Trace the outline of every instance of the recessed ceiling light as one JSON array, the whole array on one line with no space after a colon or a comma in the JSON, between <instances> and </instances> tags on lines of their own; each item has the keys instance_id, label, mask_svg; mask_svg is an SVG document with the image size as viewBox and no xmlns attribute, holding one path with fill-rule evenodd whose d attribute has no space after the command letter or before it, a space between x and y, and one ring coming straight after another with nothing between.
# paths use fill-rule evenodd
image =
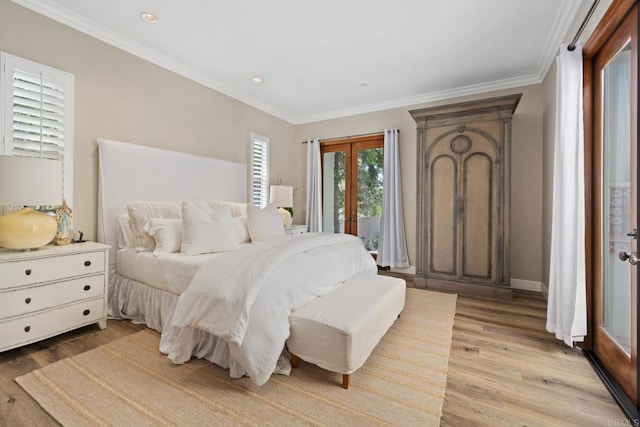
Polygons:
<instances>
[{"instance_id":1,"label":"recessed ceiling light","mask_svg":"<svg viewBox=\"0 0 640 427\"><path fill-rule=\"evenodd\" d=\"M366 88L368 86L367 83L361 83L360 86L362 88Z\"/></svg>"},{"instance_id":2,"label":"recessed ceiling light","mask_svg":"<svg viewBox=\"0 0 640 427\"><path fill-rule=\"evenodd\" d=\"M158 18L154 15L150 13L146 12L142 12L140 15L140 16L145 22L149 23L154 24L158 22Z\"/></svg>"},{"instance_id":3,"label":"recessed ceiling light","mask_svg":"<svg viewBox=\"0 0 640 427\"><path fill-rule=\"evenodd\" d=\"M261 83L263 82L263 78L256 76L255 78L254 76L252 80L256 83Z\"/></svg>"}]
</instances>

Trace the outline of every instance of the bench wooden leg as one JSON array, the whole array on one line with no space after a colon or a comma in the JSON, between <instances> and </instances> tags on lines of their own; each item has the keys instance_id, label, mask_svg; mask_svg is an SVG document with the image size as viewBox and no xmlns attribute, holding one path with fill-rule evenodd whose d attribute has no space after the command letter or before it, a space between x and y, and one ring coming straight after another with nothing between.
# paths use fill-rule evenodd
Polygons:
<instances>
[{"instance_id":1,"label":"bench wooden leg","mask_svg":"<svg viewBox=\"0 0 640 427\"><path fill-rule=\"evenodd\" d=\"M349 389L351 381L351 375L349 374L343 374L342 379L343 379L342 384L343 388L345 389Z\"/></svg>"},{"instance_id":2,"label":"bench wooden leg","mask_svg":"<svg viewBox=\"0 0 640 427\"><path fill-rule=\"evenodd\" d=\"M293 368L298 368L299 364L299 358L295 355L292 353L290 353L290 359L292 367Z\"/></svg>"}]
</instances>

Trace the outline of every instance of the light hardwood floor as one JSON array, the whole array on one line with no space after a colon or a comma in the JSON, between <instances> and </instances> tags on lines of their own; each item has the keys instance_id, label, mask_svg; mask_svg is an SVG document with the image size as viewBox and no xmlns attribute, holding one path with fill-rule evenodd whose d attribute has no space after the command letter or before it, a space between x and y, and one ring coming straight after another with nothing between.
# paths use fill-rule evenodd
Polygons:
<instances>
[{"instance_id":1,"label":"light hardwood floor","mask_svg":"<svg viewBox=\"0 0 640 427\"><path fill-rule=\"evenodd\" d=\"M446 393L442 421L443 426L501 425L592 426L627 425L623 415L580 351L569 349L545 331L546 302L540 294L516 290L514 301L508 302L462 296L458 297ZM12 379L58 360L78 354L140 330L144 327L125 321L109 321L107 329L102 331L94 325L22 348L0 353L0 426L46 426L57 424Z\"/></svg>"}]
</instances>

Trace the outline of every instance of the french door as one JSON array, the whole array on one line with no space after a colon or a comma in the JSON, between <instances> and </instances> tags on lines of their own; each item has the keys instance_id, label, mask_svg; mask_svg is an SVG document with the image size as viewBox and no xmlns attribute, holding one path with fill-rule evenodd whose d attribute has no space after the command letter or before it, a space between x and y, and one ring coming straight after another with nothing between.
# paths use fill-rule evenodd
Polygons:
<instances>
[{"instance_id":1,"label":"french door","mask_svg":"<svg viewBox=\"0 0 640 427\"><path fill-rule=\"evenodd\" d=\"M638 203L637 93L638 69L637 20L638 8L636 4L601 43L595 54L585 60L585 83L591 87L593 115L585 114L592 122L590 137L593 145L592 176L593 252L591 270L593 301L591 308L593 351L606 372L636 408L638 404L637 340L638 336L638 271L640 259Z\"/></svg>"},{"instance_id":2,"label":"french door","mask_svg":"<svg viewBox=\"0 0 640 427\"><path fill-rule=\"evenodd\" d=\"M380 228L380 218L382 210L383 170L383 151L384 135L378 135L321 142L322 165L323 219L323 231L328 232L353 234L359 237L370 252L377 253Z\"/></svg>"}]
</instances>

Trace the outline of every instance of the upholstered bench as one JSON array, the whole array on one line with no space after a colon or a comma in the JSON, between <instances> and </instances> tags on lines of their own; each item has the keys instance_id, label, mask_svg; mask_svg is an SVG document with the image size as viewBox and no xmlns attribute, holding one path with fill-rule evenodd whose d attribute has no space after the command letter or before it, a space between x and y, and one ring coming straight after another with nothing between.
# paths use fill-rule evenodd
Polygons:
<instances>
[{"instance_id":1,"label":"upholstered bench","mask_svg":"<svg viewBox=\"0 0 640 427\"><path fill-rule=\"evenodd\" d=\"M387 276L365 274L361 274L345 282L327 295L320 297L292 312L290 316L290 336L287 342L287 346L290 353L292 366L297 367L299 358L330 371L343 374L343 387L349 389L351 374L363 365L384 334L399 316L405 302L406 284L404 280Z\"/></svg>"}]
</instances>

